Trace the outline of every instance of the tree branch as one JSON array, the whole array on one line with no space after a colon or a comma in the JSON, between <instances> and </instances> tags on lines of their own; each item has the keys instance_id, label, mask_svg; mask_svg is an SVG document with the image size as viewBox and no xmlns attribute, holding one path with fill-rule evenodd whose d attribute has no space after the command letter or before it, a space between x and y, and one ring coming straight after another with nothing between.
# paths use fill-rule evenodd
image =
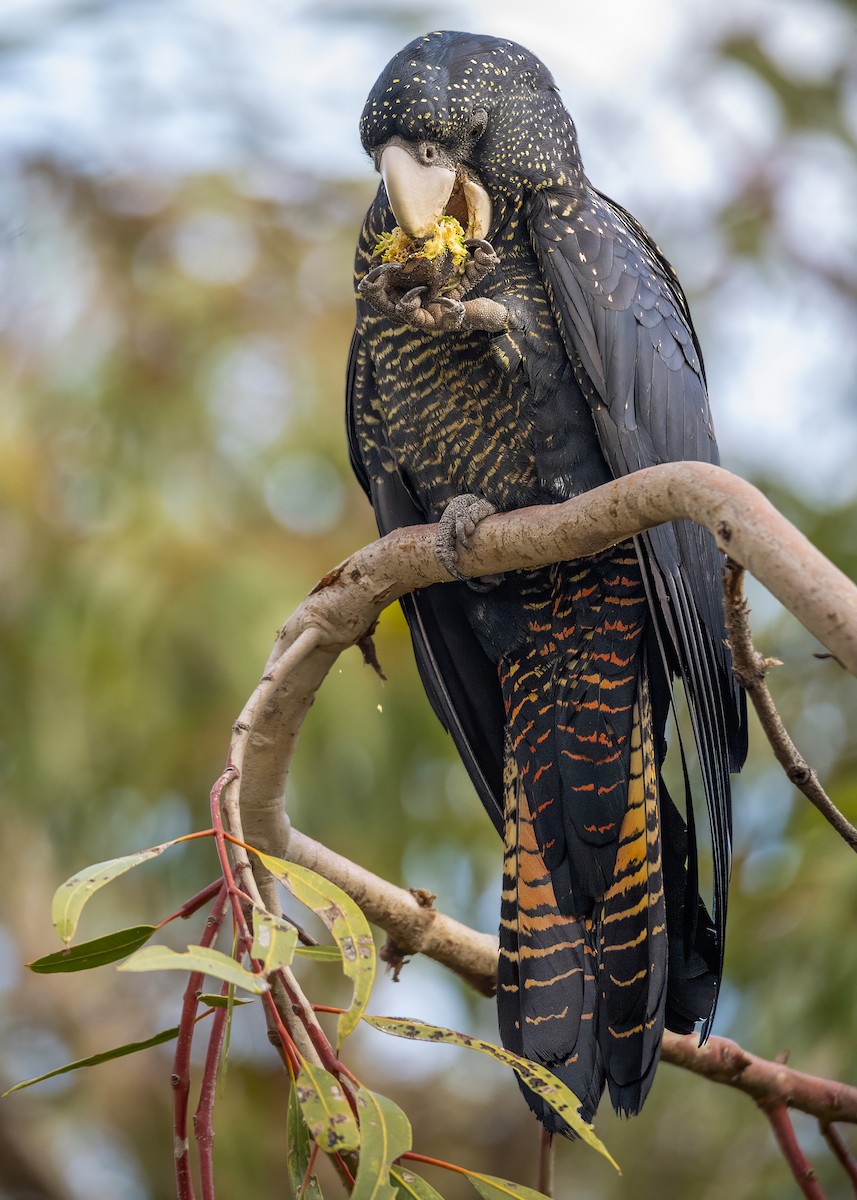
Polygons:
<instances>
[{"instance_id":1,"label":"tree branch","mask_svg":"<svg viewBox=\"0 0 857 1200\"><path fill-rule=\"evenodd\" d=\"M743 567L728 559L725 580L725 621L733 657L733 668L736 679L749 695L775 756L789 779L811 802L852 849L857 851L857 830L831 801L816 774L797 749L782 721L766 683L767 672L777 661L765 659L754 647L748 619L750 608L743 594Z\"/></svg>"},{"instance_id":2,"label":"tree branch","mask_svg":"<svg viewBox=\"0 0 857 1200\"><path fill-rule=\"evenodd\" d=\"M280 631L262 678L233 729L229 763L237 772L223 790L223 806L231 827L264 852L290 858L325 875L353 897L370 919L387 931L402 953L424 953L448 966L483 993L495 989L497 939L468 929L291 828L283 804L286 776L300 728L318 688L341 650L368 641L381 610L407 592L450 579L434 554L435 525L401 529L359 551L324 577ZM688 518L708 528L730 560L751 571L852 674L857 675L857 588L804 538L755 488L716 466L690 462L660 465L623 478L561 504L496 515L478 525L472 550L462 554L459 566L466 575L482 576L589 556L664 522ZM662 1059L750 1095L770 1116L792 1107L816 1116L824 1129L841 1120L857 1124L857 1088L797 1072L783 1064L760 1059L724 1038L712 1038L701 1048L694 1037L665 1034ZM242 886L277 911L274 886L263 870L235 846L236 872L243 871ZM747 615L733 602L736 644ZM789 1166L803 1170L799 1157L792 1152Z\"/></svg>"},{"instance_id":3,"label":"tree branch","mask_svg":"<svg viewBox=\"0 0 857 1200\"><path fill-rule=\"evenodd\" d=\"M695 461L658 465L617 480L558 505L536 507L487 518L476 529L473 549L461 555L461 571L474 577L592 555L663 522L687 517L710 529L724 553L751 571L851 673L857 675L857 588L751 485L720 468ZM282 804L286 776L300 728L315 693L340 652L364 639L385 607L405 593L450 578L434 553L435 526L403 528L358 551L325 576L280 631L259 685L234 726L230 760L240 772L242 821L247 839L269 854L284 855L288 842L288 821ZM226 801L239 785L237 779L226 787Z\"/></svg>"}]
</instances>

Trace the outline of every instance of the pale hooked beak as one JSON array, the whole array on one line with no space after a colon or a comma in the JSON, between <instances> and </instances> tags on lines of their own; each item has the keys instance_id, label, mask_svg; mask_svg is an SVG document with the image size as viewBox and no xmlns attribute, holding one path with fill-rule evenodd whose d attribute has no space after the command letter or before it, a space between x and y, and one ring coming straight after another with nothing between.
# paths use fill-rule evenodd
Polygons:
<instances>
[{"instance_id":1,"label":"pale hooked beak","mask_svg":"<svg viewBox=\"0 0 857 1200\"><path fill-rule=\"evenodd\" d=\"M413 239L426 238L433 233L438 220L445 212L456 217L465 228L465 238L485 238L490 227L492 212L491 200L484 188L462 172L439 164L423 165L401 146L393 144L386 147L381 155L380 170L394 215L400 228Z\"/></svg>"}]
</instances>

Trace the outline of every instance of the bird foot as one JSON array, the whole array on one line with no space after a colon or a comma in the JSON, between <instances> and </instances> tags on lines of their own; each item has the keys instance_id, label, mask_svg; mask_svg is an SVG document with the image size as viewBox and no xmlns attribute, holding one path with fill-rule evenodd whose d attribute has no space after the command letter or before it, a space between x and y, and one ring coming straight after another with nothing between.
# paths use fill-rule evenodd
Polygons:
<instances>
[{"instance_id":1,"label":"bird foot","mask_svg":"<svg viewBox=\"0 0 857 1200\"><path fill-rule=\"evenodd\" d=\"M489 274L499 266L500 260L493 247L488 241L481 239L469 239L464 243L469 253L463 268L463 273L458 284L447 289L445 294L459 300L476 286Z\"/></svg>"},{"instance_id":2,"label":"bird foot","mask_svg":"<svg viewBox=\"0 0 857 1200\"><path fill-rule=\"evenodd\" d=\"M453 577L464 582L473 590L479 592L490 591L504 580L504 576L500 574L474 578L463 575L459 570L457 564L459 548L470 549L477 525L486 517L494 514L498 510L490 502L479 496L471 494L460 494L449 501L440 519L435 545L436 556L440 562Z\"/></svg>"},{"instance_id":3,"label":"bird foot","mask_svg":"<svg viewBox=\"0 0 857 1200\"><path fill-rule=\"evenodd\" d=\"M470 253L461 275L450 277L451 255L444 255L434 260L409 260L404 263L385 263L370 269L358 285L359 294L377 311L391 320L415 328L438 333L469 331L502 332L509 327L509 314L505 305L489 298L463 299L483 278L497 267L500 260L488 241L473 239L466 243Z\"/></svg>"},{"instance_id":4,"label":"bird foot","mask_svg":"<svg viewBox=\"0 0 857 1200\"><path fill-rule=\"evenodd\" d=\"M461 329L464 321L464 307L460 300L442 295L432 296L429 286L408 286L411 282L399 263L389 263L372 268L361 281L358 289L361 296L383 315L399 323L436 332L449 332ZM401 283L406 285L407 290L402 290Z\"/></svg>"}]
</instances>

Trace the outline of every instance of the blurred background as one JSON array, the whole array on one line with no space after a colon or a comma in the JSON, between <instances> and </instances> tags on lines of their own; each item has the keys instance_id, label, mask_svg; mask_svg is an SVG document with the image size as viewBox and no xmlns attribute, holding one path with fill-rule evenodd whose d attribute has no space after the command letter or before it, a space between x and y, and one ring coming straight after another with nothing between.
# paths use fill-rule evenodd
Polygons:
<instances>
[{"instance_id":1,"label":"blurred background","mask_svg":"<svg viewBox=\"0 0 857 1200\"><path fill-rule=\"evenodd\" d=\"M407 40L431 28L469 28L519 39L546 59L576 120L589 177L643 220L676 266L689 294L705 353L724 464L754 482L852 578L857 577L857 219L857 4L843 0L722 0L715 6L621 0L291 3L287 0L5 0L0 15L0 771L4 824L0 935L0 1086L175 1024L180 979L123 975L33 977L21 964L57 947L48 916L52 889L79 868L207 825L207 789L222 767L231 722L260 675L276 629L324 571L375 535L371 513L348 469L340 410L352 314L351 249L376 184L355 132L364 99L382 65ZM500 846L420 690L402 616L389 609L376 638L386 685L349 652L330 676L306 723L287 798L296 825L398 883L431 889L444 910L489 931L497 928ZM736 797L736 856L725 989L715 1030L768 1057L789 1049L795 1067L856 1081L855 859L788 784L756 736ZM168 1047L48 1083L0 1105L0 1197L166 1199L173 1195ZM604 1109L596 1126L625 1171L622 1179L580 1146L559 1146L557 1194L562 1200L776 1198L797 1194L761 1117L745 1097L664 1067L642 1117L624 1124ZM364 1081L407 1107L418 1151L532 1183L537 1135L511 1075L461 1050L410 1046L370 1031L355 1037L347 1060ZM768 596L752 591L757 645L782 660L771 686L796 740L846 814L857 820L856 686ZM238 1013L215 1150L222 1196L285 1195L285 1084L256 1012ZM196 841L123 878L87 909L81 936L164 917L217 873L212 846ZM496 1038L495 1009L429 963L412 962L398 984L379 984L373 1010L437 1021ZM831 1198L847 1190L811 1123L796 1127ZM329 1003L343 993L331 967L304 976L312 998ZM448 1198L467 1193L461 1178L431 1174ZM200 922L170 928L170 939L197 940Z\"/></svg>"}]
</instances>

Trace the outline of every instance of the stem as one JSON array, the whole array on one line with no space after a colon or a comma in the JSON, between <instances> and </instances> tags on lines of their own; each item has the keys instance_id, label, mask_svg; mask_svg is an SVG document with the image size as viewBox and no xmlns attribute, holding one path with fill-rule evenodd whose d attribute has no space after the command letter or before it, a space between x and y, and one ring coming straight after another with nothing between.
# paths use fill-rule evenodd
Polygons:
<instances>
[{"instance_id":1,"label":"stem","mask_svg":"<svg viewBox=\"0 0 857 1200\"><path fill-rule=\"evenodd\" d=\"M333 1155L340 1170L352 1188L355 1186L355 1180L343 1158L340 1153L337 1152Z\"/></svg>"},{"instance_id":2,"label":"stem","mask_svg":"<svg viewBox=\"0 0 857 1200\"><path fill-rule=\"evenodd\" d=\"M158 923L156 928L160 929L177 918L186 919L196 912L209 900L217 896L223 884L222 878L218 878L183 903L179 909Z\"/></svg>"},{"instance_id":3,"label":"stem","mask_svg":"<svg viewBox=\"0 0 857 1200\"><path fill-rule=\"evenodd\" d=\"M782 1152L801 1191L806 1200L825 1200L824 1194L817 1180L814 1170L810 1167L796 1138L787 1108L783 1104L768 1108L763 1108Z\"/></svg>"},{"instance_id":4,"label":"stem","mask_svg":"<svg viewBox=\"0 0 857 1200\"><path fill-rule=\"evenodd\" d=\"M249 956L254 969L260 974L259 963L251 957L252 937L245 915L242 900L250 901L237 887L226 847L227 835L223 827L220 805L220 800L224 787L238 776L237 769L229 763L211 789L211 813L217 850L225 883L231 903L241 951ZM298 1074L300 1062L295 1045L278 1012L269 991L263 998L272 1016L285 1054L293 1074Z\"/></svg>"},{"instance_id":5,"label":"stem","mask_svg":"<svg viewBox=\"0 0 857 1200\"><path fill-rule=\"evenodd\" d=\"M724 612L735 676L750 698L774 754L789 779L816 808L852 850L857 851L857 829L834 804L822 786L817 775L800 753L788 733L776 708L766 681L770 663L754 647L748 619L749 606L743 594L744 568L729 559L724 582L725 594Z\"/></svg>"},{"instance_id":6,"label":"stem","mask_svg":"<svg viewBox=\"0 0 857 1200\"><path fill-rule=\"evenodd\" d=\"M411 1151L407 1151L400 1156L400 1160L405 1159L415 1161L434 1166L466 1176L474 1174L474 1172L469 1171L455 1164L451 1163L431 1157L422 1155Z\"/></svg>"},{"instance_id":7,"label":"stem","mask_svg":"<svg viewBox=\"0 0 857 1200\"><path fill-rule=\"evenodd\" d=\"M194 1131L198 1147L201 1186L203 1200L214 1200L213 1147L214 1138L213 1111L217 1082L218 1068L222 1052L229 1014L229 1007L216 1009L211 1028L198 1104L193 1120ZM228 993L229 984L223 983L220 990L221 997Z\"/></svg>"},{"instance_id":8,"label":"stem","mask_svg":"<svg viewBox=\"0 0 857 1200\"><path fill-rule=\"evenodd\" d=\"M552 1197L554 1193L554 1167L555 1163L553 1137L548 1130L543 1127L540 1129L538 1167L538 1190L547 1197Z\"/></svg>"},{"instance_id":9,"label":"stem","mask_svg":"<svg viewBox=\"0 0 857 1200\"><path fill-rule=\"evenodd\" d=\"M838 1130L831 1124L824 1122L819 1122L819 1128L829 1147L837 1159L851 1182L856 1197L857 1195L857 1162L850 1152L844 1140Z\"/></svg>"},{"instance_id":10,"label":"stem","mask_svg":"<svg viewBox=\"0 0 857 1200\"><path fill-rule=\"evenodd\" d=\"M178 1200L195 1200L188 1145L188 1104L190 1088L190 1057L198 1000L204 977L204 972L191 972L185 989L172 1074L173 1098L173 1126L176 1186ZM221 882L217 899L208 917L199 944L204 947L210 947L217 935L228 905L227 886Z\"/></svg>"}]
</instances>

